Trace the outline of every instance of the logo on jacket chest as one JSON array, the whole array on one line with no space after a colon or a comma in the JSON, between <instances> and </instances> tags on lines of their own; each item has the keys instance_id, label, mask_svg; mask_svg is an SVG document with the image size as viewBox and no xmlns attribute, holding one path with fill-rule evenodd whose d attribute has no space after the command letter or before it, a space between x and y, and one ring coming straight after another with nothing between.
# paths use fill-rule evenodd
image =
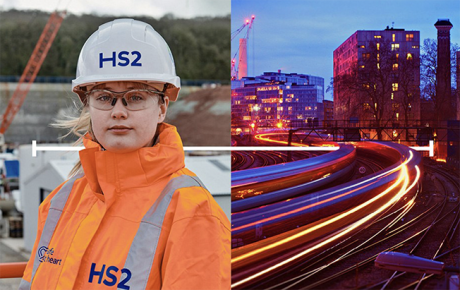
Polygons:
<instances>
[{"instance_id":1,"label":"logo on jacket chest","mask_svg":"<svg viewBox=\"0 0 460 290\"><path fill-rule=\"evenodd\" d=\"M59 259L55 257L53 257L54 253L54 248L49 249L45 246L43 246L39 248L37 254L38 254L39 262L42 263L48 263L57 265L61 265L62 259Z\"/></svg>"},{"instance_id":2,"label":"logo on jacket chest","mask_svg":"<svg viewBox=\"0 0 460 290\"><path fill-rule=\"evenodd\" d=\"M124 289L128 290L131 288L127 284L131 278L132 275L130 270L126 268L120 269L115 266L108 266L104 264L98 266L96 263L92 263L91 266L88 283L95 283L100 284L102 283L107 286L113 286L117 285L117 289ZM117 284L118 280L116 275L120 270L121 272L120 282Z\"/></svg>"}]
</instances>

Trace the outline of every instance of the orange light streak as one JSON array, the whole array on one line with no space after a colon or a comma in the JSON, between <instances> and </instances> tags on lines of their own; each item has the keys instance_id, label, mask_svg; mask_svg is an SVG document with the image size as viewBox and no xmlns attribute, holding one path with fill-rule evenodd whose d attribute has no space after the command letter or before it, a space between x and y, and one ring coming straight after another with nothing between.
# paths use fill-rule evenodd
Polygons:
<instances>
[{"instance_id":1,"label":"orange light streak","mask_svg":"<svg viewBox=\"0 0 460 290\"><path fill-rule=\"evenodd\" d=\"M378 195L356 207L349 210L335 217L313 227L307 229L294 235L277 242L264 247L245 254L231 260L232 263L237 262L250 257L254 255L262 252L276 247L291 241L325 226L344 218L368 205L378 199L379 199L393 189L403 181L403 177L401 173L396 183L394 184Z\"/></svg>"},{"instance_id":2,"label":"orange light streak","mask_svg":"<svg viewBox=\"0 0 460 290\"><path fill-rule=\"evenodd\" d=\"M350 191L348 191L342 194L338 195L332 197L313 204L310 204L300 208L295 209L291 211L282 213L274 216L256 221L252 223L246 224L236 228L232 229L232 231L235 231L253 226L257 224L259 224L263 223L283 217L300 212L307 209L326 203L330 202L336 199L341 198L352 193L361 189L365 188L367 186L363 186ZM313 198L306 201L308 202L308 201L316 199L317 198ZM325 196L330 195L332 194L330 193L325 195Z\"/></svg>"},{"instance_id":3,"label":"orange light streak","mask_svg":"<svg viewBox=\"0 0 460 290\"><path fill-rule=\"evenodd\" d=\"M345 235L368 221L385 210L408 192L417 182L420 176L420 171L416 165L417 177L408 189L409 179L408 170L406 164L412 159L413 155L410 150L410 157L398 167L401 171L396 183L395 183L380 194L352 209L329 220L294 235L272 244L245 254L231 260L234 263L253 256L267 250L269 250L299 238L304 235L352 214L383 197L394 189L403 181L403 185L397 194L386 203L372 213L364 217L351 225L345 230L334 236L294 256L264 270L250 276L231 285L231 287L236 287L258 277L276 269L301 257Z\"/></svg>"},{"instance_id":4,"label":"orange light streak","mask_svg":"<svg viewBox=\"0 0 460 290\"><path fill-rule=\"evenodd\" d=\"M415 199L415 195L409 202L404 205L405 209L391 224L387 225L387 227L389 227L406 214L408 210L409 210L413 207ZM313 272L316 273L338 261L339 261L351 252L347 252L333 261L317 269L317 270ZM415 167L417 172L417 176L411 186L406 190L404 194L408 193L415 185L419 179L420 175L420 171L417 165ZM294 286L299 283L306 279L312 275L309 275L299 280L295 283L290 285L290 287Z\"/></svg>"},{"instance_id":5,"label":"orange light streak","mask_svg":"<svg viewBox=\"0 0 460 290\"><path fill-rule=\"evenodd\" d=\"M345 188L341 188L324 195L324 197L335 194L340 191L349 189L354 190L352 189L356 187L374 180L383 176L389 175L399 170L412 159L413 155L410 150L410 157L403 163L397 167L388 171L382 173L378 175L360 182L349 186ZM252 226L278 218L291 214L295 213L301 210L307 209L312 206L312 205L291 211L287 213L280 214L274 217L264 219L248 224L243 225L237 228L232 229L232 231L238 230ZM351 193L364 187L360 187L349 193ZM341 197L347 194L347 193L339 195L338 197ZM327 201L334 200L334 198L329 198ZM320 204L323 202L319 203Z\"/></svg>"}]
</instances>

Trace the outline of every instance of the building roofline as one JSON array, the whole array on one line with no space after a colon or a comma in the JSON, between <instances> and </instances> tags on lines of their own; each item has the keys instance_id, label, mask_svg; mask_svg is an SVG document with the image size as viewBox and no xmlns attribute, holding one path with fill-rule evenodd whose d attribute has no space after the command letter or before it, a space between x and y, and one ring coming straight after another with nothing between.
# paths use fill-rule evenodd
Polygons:
<instances>
[{"instance_id":1,"label":"building roofline","mask_svg":"<svg viewBox=\"0 0 460 290\"><path fill-rule=\"evenodd\" d=\"M436 23L433 25L437 27L438 26L442 26L453 27L453 26L449 19L438 19Z\"/></svg>"}]
</instances>

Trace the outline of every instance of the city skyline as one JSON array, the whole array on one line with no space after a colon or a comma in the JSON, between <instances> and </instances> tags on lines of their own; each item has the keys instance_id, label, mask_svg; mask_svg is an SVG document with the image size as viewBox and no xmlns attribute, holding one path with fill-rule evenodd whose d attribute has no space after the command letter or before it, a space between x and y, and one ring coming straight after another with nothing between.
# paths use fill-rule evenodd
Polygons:
<instances>
[{"instance_id":1,"label":"city skyline","mask_svg":"<svg viewBox=\"0 0 460 290\"><path fill-rule=\"evenodd\" d=\"M426 38L436 39L437 31L433 24L439 19L450 19L454 27L451 31L451 43L460 43L460 20L457 9L452 8L459 5L451 0L439 1L373 1L373 7L366 1L355 1L351 2L334 0L322 1L285 1L282 6L277 1L264 2L257 0L252 1L232 0L232 32L238 29L244 21L254 15L255 19L250 36L247 50L248 56L248 72L250 76L281 69L282 72L307 74L324 77L326 89L333 74L333 51L352 34L358 30L384 30L387 26L397 28L420 31L421 46ZM242 34L232 41L232 58L238 47L238 39ZM332 100L332 93L325 93L325 99Z\"/></svg>"}]
</instances>

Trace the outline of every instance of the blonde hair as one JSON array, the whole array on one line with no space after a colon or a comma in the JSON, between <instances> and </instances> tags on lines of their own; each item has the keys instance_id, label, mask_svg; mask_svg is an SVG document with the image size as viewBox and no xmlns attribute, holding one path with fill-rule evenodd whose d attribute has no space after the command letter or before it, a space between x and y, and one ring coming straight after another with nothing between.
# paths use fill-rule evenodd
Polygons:
<instances>
[{"instance_id":1,"label":"blonde hair","mask_svg":"<svg viewBox=\"0 0 460 290\"><path fill-rule=\"evenodd\" d=\"M84 106L81 110L79 117L75 117L66 115L63 117L66 119L57 119L51 126L61 129L66 129L69 131L59 139L62 139L70 135L74 135L79 138L71 145L76 146L83 146L83 139L86 134L89 134L93 140L97 142L93 133L92 134L91 120L89 112L87 106ZM77 174L82 172L82 166L80 160L78 161L69 173L69 178Z\"/></svg>"}]
</instances>

